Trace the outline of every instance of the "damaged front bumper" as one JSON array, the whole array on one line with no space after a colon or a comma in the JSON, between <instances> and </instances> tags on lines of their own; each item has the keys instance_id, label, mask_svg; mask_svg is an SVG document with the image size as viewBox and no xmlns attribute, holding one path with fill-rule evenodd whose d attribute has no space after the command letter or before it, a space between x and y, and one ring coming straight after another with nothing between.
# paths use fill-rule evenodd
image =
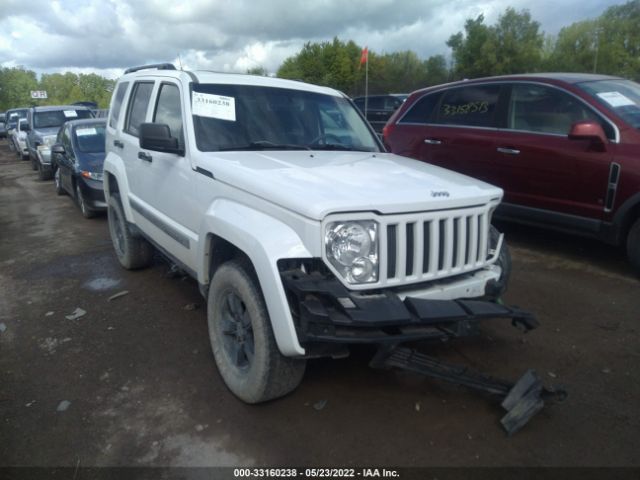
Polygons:
<instances>
[{"instance_id":1,"label":"damaged front bumper","mask_svg":"<svg viewBox=\"0 0 640 480\"><path fill-rule=\"evenodd\" d=\"M500 397L502 406L507 412L500 422L509 436L521 429L544 405L545 400L564 400L567 392L558 388L545 388L534 370L528 370L518 381L513 383L470 370L464 366L451 365L401 345L408 342L430 340L445 341L450 339L477 335L480 321L499 318L510 319L512 324L526 332L537 327L538 323L531 312L481 299L439 299L419 298L406 291L382 290L371 293L351 292L333 277L317 273L308 274L297 269L280 272L290 302L300 343L304 345L309 357L329 355L340 356L348 352L345 345L366 343L379 345L378 352L371 362L373 368L398 368L460 385Z\"/></svg>"},{"instance_id":2,"label":"damaged front bumper","mask_svg":"<svg viewBox=\"0 0 640 480\"><path fill-rule=\"evenodd\" d=\"M532 314L518 308L505 306L494 302L472 299L462 300L458 299L446 300L421 298L416 294L388 289L371 292L358 292L350 291L334 278L318 274L307 274L298 269L281 272L281 277L295 318L298 337L302 344L331 343L353 344L358 343L398 343L417 340L432 340L475 335L480 321L496 318L510 318L512 322L526 330L534 329L538 324Z\"/></svg>"}]
</instances>

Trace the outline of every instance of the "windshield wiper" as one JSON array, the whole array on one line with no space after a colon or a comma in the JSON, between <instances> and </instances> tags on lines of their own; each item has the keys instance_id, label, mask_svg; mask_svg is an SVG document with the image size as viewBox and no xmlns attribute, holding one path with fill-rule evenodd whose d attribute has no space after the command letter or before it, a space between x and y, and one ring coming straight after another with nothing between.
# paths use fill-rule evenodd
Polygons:
<instances>
[{"instance_id":1,"label":"windshield wiper","mask_svg":"<svg viewBox=\"0 0 640 480\"><path fill-rule=\"evenodd\" d=\"M354 147L342 144L328 143L324 144L316 144L308 145L309 149L316 150L329 150L352 151L358 151L369 152L374 151L363 147L357 148L359 147Z\"/></svg>"},{"instance_id":2,"label":"windshield wiper","mask_svg":"<svg viewBox=\"0 0 640 480\"><path fill-rule=\"evenodd\" d=\"M245 145L239 145L227 147L223 147L217 150L219 151L251 150L312 150L307 146L295 144L279 144L268 141L257 141L255 142L251 142Z\"/></svg>"}]
</instances>

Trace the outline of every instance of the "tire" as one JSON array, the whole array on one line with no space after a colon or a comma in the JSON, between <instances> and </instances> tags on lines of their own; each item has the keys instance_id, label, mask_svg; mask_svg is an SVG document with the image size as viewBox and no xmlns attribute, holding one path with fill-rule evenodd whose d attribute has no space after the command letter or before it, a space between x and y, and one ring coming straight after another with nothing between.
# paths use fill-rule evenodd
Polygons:
<instances>
[{"instance_id":1,"label":"tire","mask_svg":"<svg viewBox=\"0 0 640 480\"><path fill-rule=\"evenodd\" d=\"M627 255L628 259L636 274L640 275L640 218L637 218L629 230L626 243Z\"/></svg>"},{"instance_id":2,"label":"tire","mask_svg":"<svg viewBox=\"0 0 640 480\"><path fill-rule=\"evenodd\" d=\"M31 161L31 166L34 171L38 170L37 159L34 159L29 153L29 158Z\"/></svg>"},{"instance_id":3,"label":"tire","mask_svg":"<svg viewBox=\"0 0 640 480\"><path fill-rule=\"evenodd\" d=\"M232 260L220 266L213 276L209 290L207 311L209 335L213 353L218 370L226 385L233 394L246 403L253 404L263 402L286 395L295 389L300 383L304 374L306 364L305 360L285 357L280 352L276 343L262 294L252 269L246 262Z\"/></svg>"},{"instance_id":4,"label":"tire","mask_svg":"<svg viewBox=\"0 0 640 480\"><path fill-rule=\"evenodd\" d=\"M78 206L81 211L82 215L87 219L95 217L96 213L95 211L90 209L86 204L84 197L80 188L79 183L76 183L75 194L76 201Z\"/></svg>"},{"instance_id":5,"label":"tire","mask_svg":"<svg viewBox=\"0 0 640 480\"><path fill-rule=\"evenodd\" d=\"M51 179L51 172L44 169L43 165L41 164L39 160L36 160L37 162L38 177L40 181L45 181Z\"/></svg>"},{"instance_id":6,"label":"tire","mask_svg":"<svg viewBox=\"0 0 640 480\"><path fill-rule=\"evenodd\" d=\"M65 194L66 193L61 184L60 174L60 170L58 167L55 171L54 176L54 184L57 195L61 196Z\"/></svg>"},{"instance_id":7,"label":"tire","mask_svg":"<svg viewBox=\"0 0 640 480\"><path fill-rule=\"evenodd\" d=\"M503 239L502 247L495 265L500 266L502 271L498 280L490 282L487 286L486 291L487 296L493 300L498 300L507 290L512 268L512 262L508 244ZM492 225L490 227L489 240L490 248L494 249L497 245L501 233Z\"/></svg>"},{"instance_id":8,"label":"tire","mask_svg":"<svg viewBox=\"0 0 640 480\"><path fill-rule=\"evenodd\" d=\"M125 268L131 270L145 268L151 264L153 253L153 248L144 238L134 235L129 229L120 199L119 195L115 193L109 197L108 206L108 222L110 234L116 255L121 265Z\"/></svg>"}]
</instances>

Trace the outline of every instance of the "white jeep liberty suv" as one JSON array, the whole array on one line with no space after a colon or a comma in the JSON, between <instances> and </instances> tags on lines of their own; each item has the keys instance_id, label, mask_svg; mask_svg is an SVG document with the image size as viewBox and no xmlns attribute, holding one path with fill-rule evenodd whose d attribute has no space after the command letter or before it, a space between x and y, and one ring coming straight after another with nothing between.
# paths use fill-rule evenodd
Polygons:
<instances>
[{"instance_id":1,"label":"white jeep liberty suv","mask_svg":"<svg viewBox=\"0 0 640 480\"><path fill-rule=\"evenodd\" d=\"M244 402L257 403L287 394L301 382L307 358L345 355L350 343L396 344L408 341L463 336L482 318L513 317L513 312L495 302L506 286L511 261L501 236L491 225L491 215L503 196L498 187L428 164L386 153L377 136L347 96L333 89L287 80L247 75L178 71L170 63L131 68L117 81L108 116L104 178L110 232L119 262L129 270L149 265L154 247L197 280L207 301L208 328L215 362L228 388Z\"/></svg>"}]
</instances>

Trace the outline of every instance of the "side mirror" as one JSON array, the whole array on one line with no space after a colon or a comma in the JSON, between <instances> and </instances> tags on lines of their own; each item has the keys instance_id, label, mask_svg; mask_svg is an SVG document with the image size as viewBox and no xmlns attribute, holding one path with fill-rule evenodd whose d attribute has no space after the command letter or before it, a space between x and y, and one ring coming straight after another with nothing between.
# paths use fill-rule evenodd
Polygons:
<instances>
[{"instance_id":1,"label":"side mirror","mask_svg":"<svg viewBox=\"0 0 640 480\"><path fill-rule=\"evenodd\" d=\"M20 131L24 131L28 132L31 130L29 126L26 122L21 122L20 125L19 129Z\"/></svg>"},{"instance_id":2,"label":"side mirror","mask_svg":"<svg viewBox=\"0 0 640 480\"><path fill-rule=\"evenodd\" d=\"M65 149L63 145L61 144L54 144L51 150L52 154L58 154L62 155L65 154Z\"/></svg>"},{"instance_id":3,"label":"side mirror","mask_svg":"<svg viewBox=\"0 0 640 480\"><path fill-rule=\"evenodd\" d=\"M139 128L139 146L144 149L167 153L172 153L180 155L184 155L184 149L179 146L179 142L177 138L171 136L170 128L167 124L149 123L142 123Z\"/></svg>"},{"instance_id":4,"label":"side mirror","mask_svg":"<svg viewBox=\"0 0 640 480\"><path fill-rule=\"evenodd\" d=\"M573 124L570 130L568 137L571 140L590 140L593 147L603 151L606 150L606 147L608 140L601 125L599 123L592 121L584 121L582 122L578 122Z\"/></svg>"}]
</instances>

